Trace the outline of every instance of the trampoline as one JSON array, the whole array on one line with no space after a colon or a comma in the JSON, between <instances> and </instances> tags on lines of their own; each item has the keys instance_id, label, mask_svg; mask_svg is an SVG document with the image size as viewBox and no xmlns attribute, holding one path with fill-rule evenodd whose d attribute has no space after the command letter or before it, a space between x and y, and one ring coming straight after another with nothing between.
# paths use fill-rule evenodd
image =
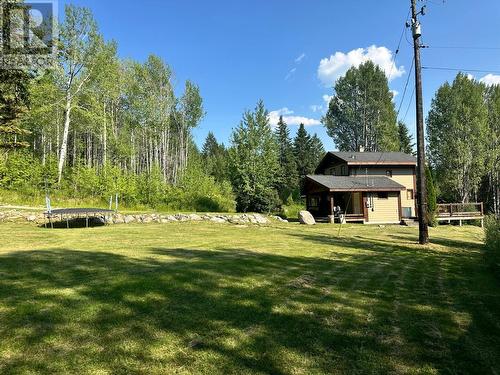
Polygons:
<instances>
[{"instance_id":1,"label":"trampoline","mask_svg":"<svg viewBox=\"0 0 500 375\"><path fill-rule=\"evenodd\" d=\"M109 216L116 212L114 210L94 208L68 208L64 209L50 209L43 214L47 219L52 229L53 227L53 219L60 218L61 222L66 221L66 225L69 230L69 223L70 219L81 218L85 218L86 222L86 227L90 226L89 225L89 219L101 217L104 221L105 225ZM45 226L47 227L47 222Z\"/></svg>"}]
</instances>

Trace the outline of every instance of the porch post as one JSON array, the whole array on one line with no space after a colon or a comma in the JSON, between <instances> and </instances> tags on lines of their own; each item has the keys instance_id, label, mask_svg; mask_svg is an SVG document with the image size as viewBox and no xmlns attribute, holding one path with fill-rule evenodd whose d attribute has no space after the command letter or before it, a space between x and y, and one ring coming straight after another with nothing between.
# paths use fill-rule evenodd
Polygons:
<instances>
[{"instance_id":1,"label":"porch post","mask_svg":"<svg viewBox=\"0 0 500 375\"><path fill-rule=\"evenodd\" d=\"M401 190L398 194L398 204L399 218L400 223L402 220L402 209L401 194Z\"/></svg>"},{"instance_id":2,"label":"porch post","mask_svg":"<svg viewBox=\"0 0 500 375\"><path fill-rule=\"evenodd\" d=\"M366 192L362 192L362 196L363 210L363 214L365 222L367 222L369 221L368 216L367 199L367 194Z\"/></svg>"},{"instance_id":3,"label":"porch post","mask_svg":"<svg viewBox=\"0 0 500 375\"><path fill-rule=\"evenodd\" d=\"M334 197L332 192L329 193L330 201L330 215L334 215Z\"/></svg>"}]
</instances>

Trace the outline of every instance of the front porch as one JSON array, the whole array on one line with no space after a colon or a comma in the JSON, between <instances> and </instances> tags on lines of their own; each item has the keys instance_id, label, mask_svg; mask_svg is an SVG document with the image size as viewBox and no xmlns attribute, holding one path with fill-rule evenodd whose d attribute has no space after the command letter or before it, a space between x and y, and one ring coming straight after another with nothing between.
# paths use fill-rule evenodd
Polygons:
<instances>
[{"instance_id":1,"label":"front porch","mask_svg":"<svg viewBox=\"0 0 500 375\"><path fill-rule=\"evenodd\" d=\"M336 207L341 210L339 211L344 217L346 222L359 222L363 223L368 220L368 215L365 209L366 195L361 192L325 192L307 196L306 203L307 210L319 221L328 221L330 217L336 215Z\"/></svg>"},{"instance_id":2,"label":"front porch","mask_svg":"<svg viewBox=\"0 0 500 375\"><path fill-rule=\"evenodd\" d=\"M401 194L405 187L384 176L372 176L368 179L363 177L322 175L308 175L304 187L307 210L319 221L327 220L331 222L333 218L341 218L346 222L355 222L375 224L395 224L400 223L402 219L411 214L412 210L407 207L402 207Z\"/></svg>"}]
</instances>

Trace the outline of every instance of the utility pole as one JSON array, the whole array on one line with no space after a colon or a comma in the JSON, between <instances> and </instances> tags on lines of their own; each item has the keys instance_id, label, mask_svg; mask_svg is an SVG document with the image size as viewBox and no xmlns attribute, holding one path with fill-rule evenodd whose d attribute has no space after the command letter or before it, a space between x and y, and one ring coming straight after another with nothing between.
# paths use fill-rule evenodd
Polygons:
<instances>
[{"instance_id":1,"label":"utility pole","mask_svg":"<svg viewBox=\"0 0 500 375\"><path fill-rule=\"evenodd\" d=\"M424 137L423 114L422 84L421 75L420 47L422 48L420 43L421 27L418 18L419 14L425 15L425 5L418 13L416 9L416 0L411 0L411 8L412 16L411 23L414 45L415 80L416 100L416 119L417 151L417 190L418 208L419 230L419 243L423 245L429 243L427 212L427 198L425 168L425 148Z\"/></svg>"}]
</instances>

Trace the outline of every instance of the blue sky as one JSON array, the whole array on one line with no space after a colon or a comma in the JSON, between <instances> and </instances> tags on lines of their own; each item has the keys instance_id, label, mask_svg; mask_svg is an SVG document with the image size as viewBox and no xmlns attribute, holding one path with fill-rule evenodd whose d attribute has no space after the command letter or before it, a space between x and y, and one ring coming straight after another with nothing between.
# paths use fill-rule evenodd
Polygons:
<instances>
[{"instance_id":1,"label":"blue sky","mask_svg":"<svg viewBox=\"0 0 500 375\"><path fill-rule=\"evenodd\" d=\"M396 91L395 102L399 107L412 58L411 37L409 30L403 37L394 67L390 67L409 9L409 0L353 1L327 0L145 0L141 1L115 0L60 0L61 15L64 4L70 3L91 8L106 39L118 41L120 56L143 61L151 53L161 56L174 70L177 90L181 90L186 79L196 82L200 87L207 115L195 133L197 143L201 144L208 131L213 131L218 139L227 143L232 129L239 123L243 111L254 107L261 97L274 118L279 114L284 114L294 134L298 121L306 121L310 133L316 133L322 138L326 149L335 149L334 145L319 122L325 107L325 98L333 93L333 81L349 67L370 58L381 65L387 74L391 73L390 88ZM476 79L484 78L488 82L500 81L500 1L432 0L419 2L419 6L427 4L427 15L421 18L424 44L437 47L485 47L498 49L430 48L422 51L423 66L484 70L486 72L472 72ZM444 81L453 79L457 72L426 69L423 73L425 114L436 90ZM406 122L414 133L414 104L408 105L413 86L413 73L401 110L401 117L408 111Z\"/></svg>"}]
</instances>

